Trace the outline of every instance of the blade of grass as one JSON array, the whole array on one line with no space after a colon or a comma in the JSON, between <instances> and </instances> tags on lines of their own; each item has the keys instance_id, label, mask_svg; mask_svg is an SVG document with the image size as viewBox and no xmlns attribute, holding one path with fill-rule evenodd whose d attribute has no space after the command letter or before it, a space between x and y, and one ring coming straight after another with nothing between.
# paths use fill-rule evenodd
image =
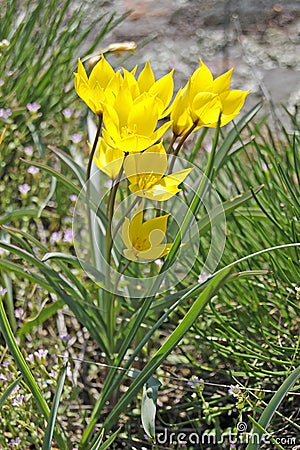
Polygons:
<instances>
[{"instance_id":1,"label":"blade of grass","mask_svg":"<svg viewBox=\"0 0 300 450\"><path fill-rule=\"evenodd\" d=\"M43 397L41 392L15 340L14 335L11 328L8 320L6 314L2 300L0 298L0 327L2 334L9 349L25 381L33 395L36 401L38 408L45 418L47 420L49 417L50 412L47 404ZM54 430L55 438L59 445L62 450L69 450L64 439L61 434L58 430Z\"/></svg>"},{"instance_id":2,"label":"blade of grass","mask_svg":"<svg viewBox=\"0 0 300 450\"><path fill-rule=\"evenodd\" d=\"M246 450L256 450L259 448L260 442L264 432L267 428L273 417L283 400L287 393L292 387L300 376L300 366L291 373L274 395L267 406L264 410L259 420L252 430L252 434L256 433L259 437L259 442L255 443L251 443L247 446Z\"/></svg>"},{"instance_id":3,"label":"blade of grass","mask_svg":"<svg viewBox=\"0 0 300 450\"><path fill-rule=\"evenodd\" d=\"M66 375L67 371L67 364L62 369L60 373L58 378L56 390L52 405L48 419L47 425L42 446L42 450L51 450L52 446L52 442L56 419L57 417L60 399L63 389Z\"/></svg>"}]
</instances>

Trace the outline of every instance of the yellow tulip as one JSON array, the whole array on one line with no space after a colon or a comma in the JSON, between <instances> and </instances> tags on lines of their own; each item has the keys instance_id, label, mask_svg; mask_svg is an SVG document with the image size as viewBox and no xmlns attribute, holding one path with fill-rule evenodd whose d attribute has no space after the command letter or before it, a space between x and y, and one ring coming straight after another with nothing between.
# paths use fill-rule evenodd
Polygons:
<instances>
[{"instance_id":1,"label":"yellow tulip","mask_svg":"<svg viewBox=\"0 0 300 450\"><path fill-rule=\"evenodd\" d=\"M163 257L170 251L172 244L166 244L162 243L166 235L167 221L169 214L162 216L143 222L143 210L139 210L134 216L131 221L126 217L122 227L122 239L126 247L124 254L126 258L132 261L135 261L139 258L147 260L154 260Z\"/></svg>"},{"instance_id":2,"label":"yellow tulip","mask_svg":"<svg viewBox=\"0 0 300 450\"><path fill-rule=\"evenodd\" d=\"M105 59L103 55L99 62L94 67L89 77L87 75L84 67L79 58L78 61L78 71L74 75L74 81L75 89L80 98L84 101L95 114L99 115L103 113L103 105L106 100L106 90L113 91L110 82L116 75L115 71ZM116 86L114 86L115 90Z\"/></svg>"},{"instance_id":3,"label":"yellow tulip","mask_svg":"<svg viewBox=\"0 0 300 450\"><path fill-rule=\"evenodd\" d=\"M156 81L149 61L147 61L143 69L137 78L137 82L139 87L140 93L147 92L151 95L155 96L158 103L159 115L160 119L164 117L169 114L168 107L172 98L174 87L174 83L173 78L174 68L166 75Z\"/></svg>"},{"instance_id":4,"label":"yellow tulip","mask_svg":"<svg viewBox=\"0 0 300 450\"><path fill-rule=\"evenodd\" d=\"M146 92L134 99L129 87L124 86L117 94L113 105L109 104L104 105L104 113L103 118L104 128L102 134L106 142L110 147L119 149L127 153L141 152L157 142L171 125L170 121L162 125L160 128L156 129L159 118L159 112L158 103L155 97Z\"/></svg>"},{"instance_id":5,"label":"yellow tulip","mask_svg":"<svg viewBox=\"0 0 300 450\"><path fill-rule=\"evenodd\" d=\"M238 115L250 91L230 90L230 84L233 68L214 80L211 72L201 60L199 68L193 73L185 87L179 90L174 100L171 113L171 119L173 122L173 131L177 136L183 135L194 126L194 130L204 127L216 128L221 114L220 122L220 126L224 126Z\"/></svg>"},{"instance_id":6,"label":"yellow tulip","mask_svg":"<svg viewBox=\"0 0 300 450\"><path fill-rule=\"evenodd\" d=\"M94 157L93 159L98 168L112 179L116 179L121 169L124 157L124 153L120 150L109 147L101 137L98 142ZM92 149L91 143L88 143L90 150Z\"/></svg>"},{"instance_id":7,"label":"yellow tulip","mask_svg":"<svg viewBox=\"0 0 300 450\"><path fill-rule=\"evenodd\" d=\"M169 199L180 191L178 186L188 175L192 169L187 169L165 176L164 175L167 170L168 164L167 155L163 146L162 142L149 148L142 153L128 155L124 163L124 168L125 174L131 184L128 186L131 192L138 196L158 201L164 201Z\"/></svg>"}]
</instances>

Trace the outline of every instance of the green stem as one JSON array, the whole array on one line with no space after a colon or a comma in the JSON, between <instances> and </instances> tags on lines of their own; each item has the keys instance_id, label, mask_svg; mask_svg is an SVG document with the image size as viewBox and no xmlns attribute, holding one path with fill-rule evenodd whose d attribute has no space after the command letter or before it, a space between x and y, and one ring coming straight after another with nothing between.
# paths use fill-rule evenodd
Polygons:
<instances>
[{"instance_id":1,"label":"green stem","mask_svg":"<svg viewBox=\"0 0 300 450\"><path fill-rule=\"evenodd\" d=\"M90 210L90 189L91 179L90 181L92 165L94 156L96 151L99 138L102 124L102 114L98 116L99 122L98 120L98 125L96 135L94 140L92 149L90 153L88 163L86 175L87 189L86 187L87 202L88 226L90 239L90 243L92 252L92 259L94 266L96 263L96 259L94 243L93 239L92 216L92 214Z\"/></svg>"},{"instance_id":2,"label":"green stem","mask_svg":"<svg viewBox=\"0 0 300 450\"><path fill-rule=\"evenodd\" d=\"M112 222L114 210L115 201L117 192L119 186L123 171L125 158L127 158L125 154L123 161L123 162L117 177L112 188L110 192L107 208L108 223L107 230L106 240L107 258L107 264L109 268L111 261L111 257L113 242L111 226L112 226Z\"/></svg>"},{"instance_id":3,"label":"green stem","mask_svg":"<svg viewBox=\"0 0 300 450\"><path fill-rule=\"evenodd\" d=\"M123 171L126 154L125 154L122 165L110 193L107 208L108 223L106 231L106 281L108 286L110 287L110 282L111 276L110 271L110 267L112 256L113 239L112 234L112 223L115 203L117 191L119 186ZM108 311L107 316L107 333L109 345L110 345L111 353L113 353L114 349L115 316L115 296L107 291L105 295L107 311Z\"/></svg>"},{"instance_id":4,"label":"green stem","mask_svg":"<svg viewBox=\"0 0 300 450\"><path fill-rule=\"evenodd\" d=\"M87 170L86 175L86 181L88 182L90 179L91 171L93 160L94 155L96 150L100 134L102 123L102 114L98 116L98 125L96 135L93 144L92 150L91 150L88 162Z\"/></svg>"},{"instance_id":5,"label":"green stem","mask_svg":"<svg viewBox=\"0 0 300 450\"><path fill-rule=\"evenodd\" d=\"M166 152L167 154L171 154L173 147L174 144L178 136L178 134L177 136L174 132L173 135L168 147L167 151Z\"/></svg>"},{"instance_id":6,"label":"green stem","mask_svg":"<svg viewBox=\"0 0 300 450\"><path fill-rule=\"evenodd\" d=\"M169 173L171 173L175 163L176 157L178 154L184 143L188 137L194 130L197 126L199 122L199 120L197 121L195 121L191 127L189 129L181 138L178 143L176 148L174 151L173 156L170 163L169 169Z\"/></svg>"},{"instance_id":7,"label":"green stem","mask_svg":"<svg viewBox=\"0 0 300 450\"><path fill-rule=\"evenodd\" d=\"M4 308L2 299L0 299L0 328L5 340L8 347L25 381L33 395L37 403L39 409L47 421L49 417L50 411L46 402L43 397L41 392L25 360L15 340L14 335L11 328ZM67 450L68 447L63 438L57 429L54 432L55 438L61 450Z\"/></svg>"}]
</instances>

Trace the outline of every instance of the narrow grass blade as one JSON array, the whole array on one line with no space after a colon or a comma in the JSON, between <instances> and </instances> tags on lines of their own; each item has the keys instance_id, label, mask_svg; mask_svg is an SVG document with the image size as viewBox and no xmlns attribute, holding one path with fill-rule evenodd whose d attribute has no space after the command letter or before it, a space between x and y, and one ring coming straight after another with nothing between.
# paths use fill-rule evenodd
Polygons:
<instances>
[{"instance_id":1,"label":"narrow grass blade","mask_svg":"<svg viewBox=\"0 0 300 450\"><path fill-rule=\"evenodd\" d=\"M57 313L57 311L61 309L64 305L64 303L62 300L58 300L48 305L43 307L36 316L31 319L29 318L18 330L17 335L18 337L22 337L27 334L35 327L40 325Z\"/></svg>"},{"instance_id":2,"label":"narrow grass blade","mask_svg":"<svg viewBox=\"0 0 300 450\"><path fill-rule=\"evenodd\" d=\"M102 442L104 434L104 429L102 429L98 439L96 441L89 449L90 450L104 450L109 449L111 445L114 441L119 433L121 429L122 428L118 428L103 444Z\"/></svg>"},{"instance_id":3,"label":"narrow grass blade","mask_svg":"<svg viewBox=\"0 0 300 450\"><path fill-rule=\"evenodd\" d=\"M59 376L56 390L49 416L47 426L44 437L42 448L42 450L51 450L52 446L52 442L56 419L58 411L60 398L62 393L66 375L67 369L67 364L62 369Z\"/></svg>"},{"instance_id":4,"label":"narrow grass blade","mask_svg":"<svg viewBox=\"0 0 300 450\"><path fill-rule=\"evenodd\" d=\"M259 437L259 442L252 443L248 444L246 450L258 450L263 433L267 428L272 419L273 416L276 412L287 393L293 386L297 380L300 376L300 366L295 369L283 383L274 395L267 406L264 410L258 422L257 421L258 426L254 426L252 431L252 435L256 433Z\"/></svg>"},{"instance_id":5,"label":"narrow grass blade","mask_svg":"<svg viewBox=\"0 0 300 450\"><path fill-rule=\"evenodd\" d=\"M0 328L7 345L25 381L33 395L35 399L39 409L47 421L49 416L50 412L47 404L43 397L37 384L16 342L15 338L6 315L2 300L0 303ZM59 432L56 429L54 432L55 438L59 445L62 450L68 450L65 442L63 438Z\"/></svg>"},{"instance_id":6,"label":"narrow grass blade","mask_svg":"<svg viewBox=\"0 0 300 450\"><path fill-rule=\"evenodd\" d=\"M3 394L0 399L0 410L7 399L14 389L22 379L23 378L22 375L21 375L12 382Z\"/></svg>"}]
</instances>

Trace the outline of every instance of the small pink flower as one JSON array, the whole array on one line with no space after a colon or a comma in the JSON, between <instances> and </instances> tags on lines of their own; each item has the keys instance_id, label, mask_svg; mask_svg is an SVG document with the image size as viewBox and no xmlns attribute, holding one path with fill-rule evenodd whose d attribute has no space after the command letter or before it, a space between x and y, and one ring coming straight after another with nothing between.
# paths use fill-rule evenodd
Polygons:
<instances>
[{"instance_id":1,"label":"small pink flower","mask_svg":"<svg viewBox=\"0 0 300 450\"><path fill-rule=\"evenodd\" d=\"M70 119L72 117L73 111L69 108L67 108L63 110L62 113L66 119Z\"/></svg>"},{"instance_id":2,"label":"small pink flower","mask_svg":"<svg viewBox=\"0 0 300 450\"><path fill-rule=\"evenodd\" d=\"M3 374L1 372L0 375L0 380L4 382L8 381L7 377Z\"/></svg>"},{"instance_id":3,"label":"small pink flower","mask_svg":"<svg viewBox=\"0 0 300 450\"><path fill-rule=\"evenodd\" d=\"M4 119L8 119L12 114L12 113L11 109L7 108L8 109L0 108L0 117Z\"/></svg>"},{"instance_id":4,"label":"small pink flower","mask_svg":"<svg viewBox=\"0 0 300 450\"><path fill-rule=\"evenodd\" d=\"M12 364L8 361L3 361L2 364L3 367L8 367Z\"/></svg>"},{"instance_id":5,"label":"small pink flower","mask_svg":"<svg viewBox=\"0 0 300 450\"><path fill-rule=\"evenodd\" d=\"M25 314L25 312L23 308L22 307L18 307L20 308L15 309L14 313L15 317L19 319L23 319Z\"/></svg>"},{"instance_id":6,"label":"small pink flower","mask_svg":"<svg viewBox=\"0 0 300 450\"><path fill-rule=\"evenodd\" d=\"M36 102L32 102L34 103L28 103L26 106L29 112L34 113L38 111L41 107L41 105Z\"/></svg>"},{"instance_id":7,"label":"small pink flower","mask_svg":"<svg viewBox=\"0 0 300 450\"><path fill-rule=\"evenodd\" d=\"M0 287L0 297L4 296L7 292L7 289L2 287Z\"/></svg>"},{"instance_id":8,"label":"small pink flower","mask_svg":"<svg viewBox=\"0 0 300 450\"><path fill-rule=\"evenodd\" d=\"M45 359L48 353L48 350L44 349L37 349L39 350L34 352L34 356L38 359Z\"/></svg>"},{"instance_id":9,"label":"small pink flower","mask_svg":"<svg viewBox=\"0 0 300 450\"><path fill-rule=\"evenodd\" d=\"M28 192L32 189L31 188L28 184L24 183L26 184L19 185L18 188L18 189L22 196L26 197Z\"/></svg>"},{"instance_id":10,"label":"small pink flower","mask_svg":"<svg viewBox=\"0 0 300 450\"><path fill-rule=\"evenodd\" d=\"M50 242L53 243L57 243L61 241L62 239L62 231L56 231L54 232L53 232L50 238Z\"/></svg>"},{"instance_id":11,"label":"small pink flower","mask_svg":"<svg viewBox=\"0 0 300 450\"><path fill-rule=\"evenodd\" d=\"M13 439L10 440L10 444L14 447L18 447L21 442L21 440L18 436L17 438Z\"/></svg>"},{"instance_id":12,"label":"small pink flower","mask_svg":"<svg viewBox=\"0 0 300 450\"><path fill-rule=\"evenodd\" d=\"M74 238L73 230L71 229L66 229L64 235L63 241L67 243L72 243Z\"/></svg>"},{"instance_id":13,"label":"small pink flower","mask_svg":"<svg viewBox=\"0 0 300 450\"><path fill-rule=\"evenodd\" d=\"M24 397L25 396L21 394L17 394L15 398L11 402L13 406L21 406L23 403Z\"/></svg>"},{"instance_id":14,"label":"small pink flower","mask_svg":"<svg viewBox=\"0 0 300 450\"><path fill-rule=\"evenodd\" d=\"M24 149L25 154L28 156L32 156L33 152L33 147L29 145L28 147L27 145Z\"/></svg>"},{"instance_id":15,"label":"small pink flower","mask_svg":"<svg viewBox=\"0 0 300 450\"><path fill-rule=\"evenodd\" d=\"M76 202L78 198L79 197L75 194L71 194L69 198L72 202Z\"/></svg>"},{"instance_id":16,"label":"small pink flower","mask_svg":"<svg viewBox=\"0 0 300 450\"><path fill-rule=\"evenodd\" d=\"M230 387L228 391L228 393L232 395L234 397L238 398L241 394L242 390L241 392L241 386L237 384L238 385L230 385Z\"/></svg>"},{"instance_id":17,"label":"small pink flower","mask_svg":"<svg viewBox=\"0 0 300 450\"><path fill-rule=\"evenodd\" d=\"M70 136L70 140L75 144L79 143L80 141L81 143L82 138L82 134L80 133L75 133Z\"/></svg>"},{"instance_id":18,"label":"small pink flower","mask_svg":"<svg viewBox=\"0 0 300 450\"><path fill-rule=\"evenodd\" d=\"M27 358L25 359L32 363L34 362L34 358L33 354L29 354Z\"/></svg>"},{"instance_id":19,"label":"small pink flower","mask_svg":"<svg viewBox=\"0 0 300 450\"><path fill-rule=\"evenodd\" d=\"M34 166L30 166L27 171L30 174L34 176L36 176L39 172L39 168Z\"/></svg>"}]
</instances>

